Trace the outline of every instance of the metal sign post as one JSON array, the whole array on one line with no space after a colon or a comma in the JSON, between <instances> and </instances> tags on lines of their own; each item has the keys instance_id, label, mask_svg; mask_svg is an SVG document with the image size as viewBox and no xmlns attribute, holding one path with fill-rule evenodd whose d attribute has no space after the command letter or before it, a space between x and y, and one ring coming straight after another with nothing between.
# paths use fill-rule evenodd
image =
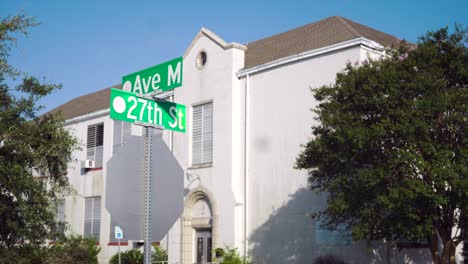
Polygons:
<instances>
[{"instance_id":1,"label":"metal sign post","mask_svg":"<svg viewBox=\"0 0 468 264\"><path fill-rule=\"evenodd\" d=\"M164 63L123 77L122 82L123 90L111 89L110 102L110 117L115 120L133 123L145 127L144 150L145 155L144 162L144 235L144 264L152 264L152 224L151 220L152 212L152 169L153 163L152 151L153 147L152 138L154 129L166 129L181 132L186 132L186 106L156 98L156 94L174 89L182 86L183 57L180 57ZM167 164L158 167L159 174L163 173L167 168L172 168L171 176L184 174L171 153L169 160L166 154L167 150L161 147L161 139L156 138L155 146L161 153L161 158L168 160ZM127 236L137 236L141 239L141 231L134 230L133 225L126 222L126 218L115 212L126 227ZM136 172L143 167L142 164L129 163ZM141 149L140 141L134 140L138 145L131 149ZM167 225L169 220L161 220L161 226ZM120 240L117 236L119 246L119 264L120 262ZM112 207L113 203L106 201L106 206ZM157 237L160 237L161 230L156 230ZM165 180L166 183L176 183L178 182ZM116 166L111 159L108 164ZM178 197L175 192L170 197ZM141 206L135 210L141 212ZM177 206L172 211L177 213ZM119 227L120 235L124 234ZM164 168L159 172L159 167ZM156 201L155 206L159 209ZM117 155L115 161L119 160ZM141 183L137 188L142 187ZM120 176L118 172L115 176Z\"/></svg>"},{"instance_id":2,"label":"metal sign post","mask_svg":"<svg viewBox=\"0 0 468 264\"><path fill-rule=\"evenodd\" d=\"M121 264L121 251L120 244L121 246L120 239L118 239L118 240L118 263Z\"/></svg>"},{"instance_id":3,"label":"metal sign post","mask_svg":"<svg viewBox=\"0 0 468 264\"><path fill-rule=\"evenodd\" d=\"M152 153L151 152L152 146L151 148L152 138L152 128L148 126L145 126L145 178L145 213L144 236L144 264L152 264L151 247L151 166L150 162Z\"/></svg>"},{"instance_id":4,"label":"metal sign post","mask_svg":"<svg viewBox=\"0 0 468 264\"><path fill-rule=\"evenodd\" d=\"M122 259L120 257L120 238L118 239L117 240L119 244L119 264L122 264Z\"/></svg>"},{"instance_id":5,"label":"metal sign post","mask_svg":"<svg viewBox=\"0 0 468 264\"><path fill-rule=\"evenodd\" d=\"M144 203L145 218L144 225L144 264L152 264L152 250L151 237L152 239L151 228L152 223L151 220L151 201L152 185L151 181L152 173L151 167L152 153L152 141L153 129L164 129L160 126L150 125L145 123L135 122L136 125L144 126L145 130L145 141L144 145L145 159L145 180Z\"/></svg>"},{"instance_id":6,"label":"metal sign post","mask_svg":"<svg viewBox=\"0 0 468 264\"><path fill-rule=\"evenodd\" d=\"M121 243L120 242L123 237L123 232L120 226L115 226L114 229L115 237L118 241L118 263L121 264L121 251L120 247Z\"/></svg>"}]
</instances>

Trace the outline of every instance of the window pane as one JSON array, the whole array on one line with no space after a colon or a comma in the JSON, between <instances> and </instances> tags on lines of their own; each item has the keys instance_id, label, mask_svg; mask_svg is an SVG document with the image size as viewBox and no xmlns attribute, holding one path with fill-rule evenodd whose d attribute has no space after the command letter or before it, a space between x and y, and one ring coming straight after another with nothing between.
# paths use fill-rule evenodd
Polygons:
<instances>
[{"instance_id":1,"label":"window pane","mask_svg":"<svg viewBox=\"0 0 468 264\"><path fill-rule=\"evenodd\" d=\"M122 133L123 123L125 122L114 120L113 123L113 154L115 154L118 150L120 147L122 143Z\"/></svg>"},{"instance_id":2,"label":"window pane","mask_svg":"<svg viewBox=\"0 0 468 264\"><path fill-rule=\"evenodd\" d=\"M88 126L87 135L87 148L91 148L95 146L96 138L96 126L94 125L90 126Z\"/></svg>"},{"instance_id":3,"label":"window pane","mask_svg":"<svg viewBox=\"0 0 468 264\"><path fill-rule=\"evenodd\" d=\"M315 224L315 228L316 238L317 244L322 245L351 245L351 234L349 229L344 224L340 224L336 229L331 230L323 227L322 222L318 221Z\"/></svg>"},{"instance_id":4,"label":"window pane","mask_svg":"<svg viewBox=\"0 0 468 264\"><path fill-rule=\"evenodd\" d=\"M97 124L88 126L87 135L87 159L90 160L94 160L96 163L96 167L102 167L103 152L102 147L103 149L103 138L104 126L101 122L101 124Z\"/></svg>"},{"instance_id":5,"label":"window pane","mask_svg":"<svg viewBox=\"0 0 468 264\"><path fill-rule=\"evenodd\" d=\"M104 128L103 124L98 124L96 130L96 146L102 146L103 144L103 136Z\"/></svg>"},{"instance_id":6,"label":"window pane","mask_svg":"<svg viewBox=\"0 0 468 264\"><path fill-rule=\"evenodd\" d=\"M84 237L93 238L99 241L100 231L100 224L101 216L100 218L101 204L101 196L96 196L94 197L85 197L85 206L84 229Z\"/></svg>"},{"instance_id":7,"label":"window pane","mask_svg":"<svg viewBox=\"0 0 468 264\"><path fill-rule=\"evenodd\" d=\"M212 161L212 139L213 135L212 130L213 116L212 103L205 104L193 107L192 139L192 164L208 163Z\"/></svg>"},{"instance_id":8,"label":"window pane","mask_svg":"<svg viewBox=\"0 0 468 264\"><path fill-rule=\"evenodd\" d=\"M119 150L122 145L126 143L128 139L131 135L131 132L132 124L128 122L118 121L114 120L114 124L113 147L113 154L114 154Z\"/></svg>"}]
</instances>

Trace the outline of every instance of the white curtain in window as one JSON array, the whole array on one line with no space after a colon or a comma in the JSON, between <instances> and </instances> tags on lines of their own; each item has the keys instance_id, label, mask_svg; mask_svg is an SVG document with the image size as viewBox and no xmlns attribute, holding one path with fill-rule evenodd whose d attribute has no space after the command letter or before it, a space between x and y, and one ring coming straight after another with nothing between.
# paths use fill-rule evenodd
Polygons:
<instances>
[{"instance_id":1,"label":"white curtain in window","mask_svg":"<svg viewBox=\"0 0 468 264\"><path fill-rule=\"evenodd\" d=\"M208 163L212 162L213 132L213 103L208 103L193 107L193 113L192 146L192 164L199 164Z\"/></svg>"},{"instance_id":2,"label":"white curtain in window","mask_svg":"<svg viewBox=\"0 0 468 264\"><path fill-rule=\"evenodd\" d=\"M101 209L101 196L96 196L92 197L85 197L85 208L84 231L84 237L93 238L99 241L100 231Z\"/></svg>"}]
</instances>

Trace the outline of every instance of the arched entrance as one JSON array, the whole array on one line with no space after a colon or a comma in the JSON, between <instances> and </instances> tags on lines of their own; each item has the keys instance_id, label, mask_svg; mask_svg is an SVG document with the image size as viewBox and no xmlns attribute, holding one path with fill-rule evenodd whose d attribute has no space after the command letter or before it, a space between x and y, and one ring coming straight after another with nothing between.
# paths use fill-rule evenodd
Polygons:
<instances>
[{"instance_id":1,"label":"arched entrance","mask_svg":"<svg viewBox=\"0 0 468 264\"><path fill-rule=\"evenodd\" d=\"M198 187L188 194L188 197L185 202L184 211L182 219L182 243L181 248L182 264L202 263L211 262L213 255L213 250L215 247L217 239L216 208L212 195L206 188Z\"/></svg>"}]
</instances>

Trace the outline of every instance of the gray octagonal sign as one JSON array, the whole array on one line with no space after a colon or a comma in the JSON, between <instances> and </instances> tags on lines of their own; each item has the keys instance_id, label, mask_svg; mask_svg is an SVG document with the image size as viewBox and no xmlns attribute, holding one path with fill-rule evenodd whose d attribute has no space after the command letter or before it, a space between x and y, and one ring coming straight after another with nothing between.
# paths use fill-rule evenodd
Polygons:
<instances>
[{"instance_id":1,"label":"gray octagonal sign","mask_svg":"<svg viewBox=\"0 0 468 264\"><path fill-rule=\"evenodd\" d=\"M111 216L112 222L121 227L125 234L124 239L135 240L143 240L144 234L144 137L138 136L130 136L128 140L107 163L106 192L105 205ZM152 137L152 195L151 199L152 241L161 241L169 230L181 215L183 210L184 189L183 184L183 170L159 134Z\"/></svg>"}]
</instances>

